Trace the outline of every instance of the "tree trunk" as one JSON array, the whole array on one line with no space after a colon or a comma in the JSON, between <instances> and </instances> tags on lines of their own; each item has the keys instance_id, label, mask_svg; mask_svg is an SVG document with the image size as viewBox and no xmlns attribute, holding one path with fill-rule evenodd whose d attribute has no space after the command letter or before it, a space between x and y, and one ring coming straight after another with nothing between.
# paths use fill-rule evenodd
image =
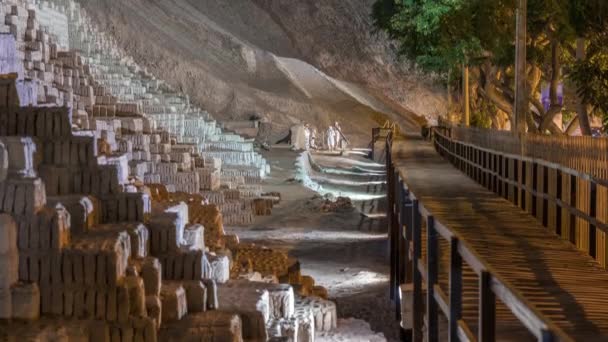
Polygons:
<instances>
[{"instance_id":1,"label":"tree trunk","mask_svg":"<svg viewBox=\"0 0 608 342\"><path fill-rule=\"evenodd\" d=\"M451 86L450 81L451 81L450 72L448 72L447 79L447 98L448 110L450 110L452 106Z\"/></svg>"},{"instance_id":2,"label":"tree trunk","mask_svg":"<svg viewBox=\"0 0 608 342\"><path fill-rule=\"evenodd\" d=\"M577 116L571 120L571 121L567 126L565 130L565 134L570 135L578 128L580 127L580 117L578 116Z\"/></svg>"},{"instance_id":3,"label":"tree trunk","mask_svg":"<svg viewBox=\"0 0 608 342\"><path fill-rule=\"evenodd\" d=\"M582 135L587 136L591 136L592 132L591 131L590 123L587 109L587 105L584 101L581 96L578 96L577 107L578 120L580 128ZM578 38L576 41L576 57L577 61L582 61L586 59L585 42L584 38Z\"/></svg>"},{"instance_id":4,"label":"tree trunk","mask_svg":"<svg viewBox=\"0 0 608 342\"><path fill-rule=\"evenodd\" d=\"M527 58L526 53L527 15L527 0L518 0L516 31L516 54L515 77L515 101L514 110L515 124L513 128L519 133L525 133L526 129L526 120L529 111L528 94L526 90L527 80L526 74Z\"/></svg>"},{"instance_id":5,"label":"tree trunk","mask_svg":"<svg viewBox=\"0 0 608 342\"><path fill-rule=\"evenodd\" d=\"M550 108L542 115L539 130L542 134L548 130L553 133L563 133L563 129L554 124L553 120L557 114L561 113L563 106L559 102L558 93L558 89L561 78L561 71L560 58L561 52L560 43L556 40L551 41L551 78L549 86L550 96Z\"/></svg>"},{"instance_id":6,"label":"tree trunk","mask_svg":"<svg viewBox=\"0 0 608 342\"><path fill-rule=\"evenodd\" d=\"M463 114L464 112L463 124L467 127L471 126L470 125L470 95L469 72L469 67L468 65L464 65L463 72L463 79L464 85L463 83L464 97L464 109Z\"/></svg>"}]
</instances>

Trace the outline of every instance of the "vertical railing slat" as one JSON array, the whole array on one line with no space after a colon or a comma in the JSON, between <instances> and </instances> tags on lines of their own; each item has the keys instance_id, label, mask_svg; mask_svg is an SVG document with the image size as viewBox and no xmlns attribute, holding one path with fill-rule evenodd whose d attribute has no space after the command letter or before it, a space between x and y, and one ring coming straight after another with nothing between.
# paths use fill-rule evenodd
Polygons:
<instances>
[{"instance_id":1,"label":"vertical railing slat","mask_svg":"<svg viewBox=\"0 0 608 342\"><path fill-rule=\"evenodd\" d=\"M411 208L413 217L412 233L414 249L412 261L413 275L413 310L414 308L413 317L413 326L412 333L413 341L418 342L422 342L423 332L423 323L424 305L422 296L423 292L422 283L422 277L417 267L418 261L421 257L421 217L419 211L419 204L418 200L414 200Z\"/></svg>"},{"instance_id":2,"label":"vertical railing slat","mask_svg":"<svg viewBox=\"0 0 608 342\"><path fill-rule=\"evenodd\" d=\"M438 273L438 249L437 232L435 228L434 216L428 216L427 219L427 272L427 296L426 300L427 314L427 326L428 342L438 342L438 307L434 297L434 287L437 283Z\"/></svg>"},{"instance_id":3,"label":"vertical railing slat","mask_svg":"<svg viewBox=\"0 0 608 342\"><path fill-rule=\"evenodd\" d=\"M491 274L485 271L482 271L479 277L479 336L478 340L481 342L495 342L496 313L495 295L492 291L491 286Z\"/></svg>"},{"instance_id":4,"label":"vertical railing slat","mask_svg":"<svg viewBox=\"0 0 608 342\"><path fill-rule=\"evenodd\" d=\"M459 341L458 334L458 322L462 317L462 258L459 253L458 248L459 241L456 237L452 237L450 243L450 260L449 283L449 306L450 310L449 315L449 342L455 342Z\"/></svg>"}]
</instances>

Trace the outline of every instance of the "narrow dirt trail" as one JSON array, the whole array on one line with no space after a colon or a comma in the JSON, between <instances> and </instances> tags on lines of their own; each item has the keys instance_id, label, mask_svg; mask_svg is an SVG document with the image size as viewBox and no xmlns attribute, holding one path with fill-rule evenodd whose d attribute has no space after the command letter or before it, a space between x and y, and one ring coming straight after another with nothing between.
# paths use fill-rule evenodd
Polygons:
<instances>
[{"instance_id":1,"label":"narrow dirt trail","mask_svg":"<svg viewBox=\"0 0 608 342\"><path fill-rule=\"evenodd\" d=\"M299 155L285 148L275 148L266 155L272 166L271 176L266 182L265 191L279 191L282 195L282 202L273 209L273 215L269 217L258 217L253 226L240 228L229 228L231 232L236 232L242 240L284 250L300 260L303 274L311 275L318 284L328 288L330 299L337 302L339 318L356 318L369 322L373 331L383 333L389 342L398 340L398 325L394 319L394 310L390 307L388 297L388 244L384 219L371 214L368 218L355 208L333 212L323 213L319 208L323 201L319 195L294 180L296 169L294 163ZM378 195L385 190L380 176L365 176L349 173L363 167L352 164L352 159L322 156L315 156L319 167L330 170L320 175L313 171L313 179L332 191L344 191L350 193ZM359 321L341 320L343 332L338 329L335 335L321 336L321 341L381 341L378 335L366 335ZM352 202L356 208L369 208L365 211L374 214L383 209L381 198ZM341 174L345 169L348 174Z\"/></svg>"}]
</instances>

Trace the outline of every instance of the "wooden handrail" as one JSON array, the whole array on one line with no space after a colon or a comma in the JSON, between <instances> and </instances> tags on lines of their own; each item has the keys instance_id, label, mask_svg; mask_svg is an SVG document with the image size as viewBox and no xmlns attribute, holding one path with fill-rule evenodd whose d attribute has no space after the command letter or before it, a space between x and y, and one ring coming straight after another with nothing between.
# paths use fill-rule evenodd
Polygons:
<instances>
[{"instance_id":1,"label":"wooden handrail","mask_svg":"<svg viewBox=\"0 0 608 342\"><path fill-rule=\"evenodd\" d=\"M387 173L389 177L389 221L391 245L391 268L411 267L413 271L413 309L414 317L413 341L419 340L421 336L423 308L422 301L422 282L426 281L427 331L430 341L437 340L437 315L440 309L448 318L451 340L465 341L488 340L494 335L496 308L493 302L494 298L500 300L525 327L540 341L573 341L568 335L540 312L514 286L504 279L454 230L438 221L418 198L394 169L391 158L392 134L387 139ZM473 336L470 329L462 319L462 266L465 262L480 278L480 289L482 301L480 308L480 335L478 339ZM451 258L449 276L449 291L446 295L438 284L438 237L450 242ZM401 264L401 256L392 250L399 245L400 240L405 240L403 245L408 246L406 254L410 255L409 247L411 241L413 249L411 261L406 257L406 265ZM426 262L421 259L422 242L427 244L427 255ZM427 222L426 241L422 241L422 220ZM398 280L391 274L391 287L399 286ZM406 232L401 231L402 227L407 228Z\"/></svg>"},{"instance_id":2,"label":"wooden handrail","mask_svg":"<svg viewBox=\"0 0 608 342\"><path fill-rule=\"evenodd\" d=\"M526 156L519 154L512 154L460 141L452 136L447 128L438 128L433 130L433 137L434 145L438 152L464 171L474 178L482 177L481 182L489 183L487 179L500 185L491 190L501 193L503 185L509 187L518 193L522 193L522 201L524 196L543 201L541 209L527 209L534 211L543 225L550 226L548 212L542 213L548 205L555 207L553 215L566 214L588 224L587 229L598 234L608 234L608 216L600 210L604 210L606 203L604 198L608 192L608 181L569 167L541 159ZM576 231L573 238L570 231L579 228L563 221L561 225L566 225L569 232L564 232L557 222L555 228L557 233L561 233L563 237L574 243L580 240L577 247L597 259L604 268L608 267L608 255L602 251L608 246L594 245L584 236L579 237ZM497 167L497 160L504 164L508 161L515 161L515 174L505 173L505 168ZM548 170L552 170L559 178L552 177L554 183L549 185L546 177ZM536 175L545 172L544 184L539 182ZM560 183L564 177L568 178L567 187ZM518 206L518 196L512 196L511 200ZM531 166L532 174L523 166ZM569 195L564 199L563 191L567 191ZM587 186L579 189L581 181ZM494 164L488 163L488 159L492 160ZM553 192L549 189L553 185ZM517 174L518 169L522 174ZM600 196L600 192L605 195Z\"/></svg>"},{"instance_id":3,"label":"wooden handrail","mask_svg":"<svg viewBox=\"0 0 608 342\"><path fill-rule=\"evenodd\" d=\"M489 148L509 154L515 154L525 157L540 158L550 162L562 165L604 180L608 179L608 138L604 137L549 135L533 133L515 134L509 131L503 131L470 127L448 126L441 128L450 132L450 137L464 143L469 143L481 148Z\"/></svg>"},{"instance_id":4,"label":"wooden handrail","mask_svg":"<svg viewBox=\"0 0 608 342\"><path fill-rule=\"evenodd\" d=\"M553 341L573 341L567 334L548 319L529 302L525 298L518 290L502 277L455 231L443 224L432 215L417 198L415 194L403 183L409 199L416 204L412 207L413 214L433 223L427 223L427 254L432 255L437 252L437 243L433 243L433 234L428 231L433 230L444 239L451 243L452 255L457 254L480 278L485 277L486 283L479 285L486 286L485 290L490 292L508 308L517 319L534 335L541 341L546 341L547 336L551 336ZM452 317L456 319L456 335L462 337L464 322L461 321L461 312L451 313L452 301L446 302L443 291L436 292L437 278L436 267L429 267L429 263L438 262L427 256L426 264L421 260L419 254L423 243L415 223L413 243L415 267L419 272L421 278L427 281L427 296L432 296L432 303L427 297L427 304L434 303L446 313L448 320ZM455 296L462 296L462 285L450 287L449 299ZM457 265L451 265L449 275L450 279L458 276L452 272L460 272ZM427 323L427 329L436 329L432 325L434 321L429 317ZM427 312L427 315L436 315L436 312ZM453 293L460 290L460 294ZM470 331L467 326L466 331Z\"/></svg>"}]
</instances>

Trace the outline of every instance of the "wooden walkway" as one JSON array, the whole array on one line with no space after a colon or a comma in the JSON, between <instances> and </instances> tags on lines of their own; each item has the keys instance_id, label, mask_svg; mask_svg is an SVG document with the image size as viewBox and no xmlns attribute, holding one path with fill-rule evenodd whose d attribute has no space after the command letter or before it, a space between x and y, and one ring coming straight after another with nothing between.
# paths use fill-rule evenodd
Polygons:
<instances>
[{"instance_id":1,"label":"wooden walkway","mask_svg":"<svg viewBox=\"0 0 608 342\"><path fill-rule=\"evenodd\" d=\"M392 147L392 163L406 186L437 221L457 234L510 286L560 329L576 341L608 341L608 272L602 269L593 258L579 251L571 244L541 225L533 216L483 187L452 166L437 153L431 143L415 136L394 141ZM472 335L478 336L479 277L472 269L465 265L463 269L463 292L462 311L463 319L470 328ZM496 340L507 341L536 340L506 307L496 304ZM438 284L448 294L450 251L449 243L440 238ZM426 259L426 250L423 242L422 259ZM425 241L426 229L422 229L422 241Z\"/></svg>"}]
</instances>

